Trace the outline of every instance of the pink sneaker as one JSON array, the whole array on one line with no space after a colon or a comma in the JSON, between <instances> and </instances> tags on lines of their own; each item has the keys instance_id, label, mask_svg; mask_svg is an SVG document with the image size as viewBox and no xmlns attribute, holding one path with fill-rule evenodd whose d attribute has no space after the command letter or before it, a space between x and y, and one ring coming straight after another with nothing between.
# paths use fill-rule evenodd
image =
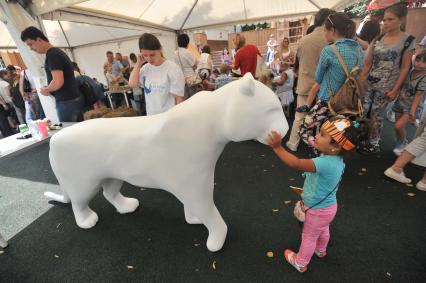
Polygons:
<instances>
[{"instance_id":1,"label":"pink sneaker","mask_svg":"<svg viewBox=\"0 0 426 283\"><path fill-rule=\"evenodd\" d=\"M316 250L314 252L316 256L320 258L324 258L326 255L326 251L321 252Z\"/></svg>"},{"instance_id":2,"label":"pink sneaker","mask_svg":"<svg viewBox=\"0 0 426 283\"><path fill-rule=\"evenodd\" d=\"M307 271L307 267L301 265L296 262L296 254L292 251L288 249L287 248L284 252L284 256L287 262L291 264L295 269L302 273Z\"/></svg>"}]
</instances>

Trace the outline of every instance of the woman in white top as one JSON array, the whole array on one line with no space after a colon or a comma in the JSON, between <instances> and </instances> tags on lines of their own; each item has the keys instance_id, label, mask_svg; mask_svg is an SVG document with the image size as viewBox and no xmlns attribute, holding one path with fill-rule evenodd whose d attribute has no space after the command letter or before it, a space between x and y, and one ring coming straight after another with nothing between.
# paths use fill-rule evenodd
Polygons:
<instances>
[{"instance_id":1,"label":"woman in white top","mask_svg":"<svg viewBox=\"0 0 426 283\"><path fill-rule=\"evenodd\" d=\"M139 38L139 47L141 52L138 56L137 61L129 79L129 84L131 88L143 87L145 96L147 115L152 115L164 112L171 108L175 105L183 101L185 80L182 72L179 66L175 63L165 58L162 53L162 47L158 39L153 34L145 33ZM148 62L141 68L144 60Z\"/></svg>"},{"instance_id":2,"label":"woman in white top","mask_svg":"<svg viewBox=\"0 0 426 283\"><path fill-rule=\"evenodd\" d=\"M176 59L175 57L175 62L180 66L181 66L185 79L190 78L194 78L196 73L195 72L196 66L197 68L197 63L195 59L191 53L189 52L187 48L190 40L188 35L186 34L180 34L177 38L178 48L179 49L175 51Z\"/></svg>"},{"instance_id":3,"label":"woman in white top","mask_svg":"<svg viewBox=\"0 0 426 283\"><path fill-rule=\"evenodd\" d=\"M212 58L210 54L211 52L210 47L206 45L202 49L202 53L201 53L196 73L200 76L201 79L207 79L210 77L213 67Z\"/></svg>"}]
</instances>

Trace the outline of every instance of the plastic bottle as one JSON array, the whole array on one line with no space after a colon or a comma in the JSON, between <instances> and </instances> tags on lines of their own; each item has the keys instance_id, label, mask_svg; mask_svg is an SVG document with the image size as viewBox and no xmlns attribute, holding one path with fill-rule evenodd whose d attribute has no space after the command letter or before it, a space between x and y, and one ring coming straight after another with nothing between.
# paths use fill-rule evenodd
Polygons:
<instances>
[{"instance_id":1,"label":"plastic bottle","mask_svg":"<svg viewBox=\"0 0 426 283\"><path fill-rule=\"evenodd\" d=\"M32 120L31 107L31 102L32 101L29 100L25 101L25 105L26 115L25 114L26 122L27 124L31 134L34 139L39 139L41 138L39 134L37 126L35 121Z\"/></svg>"}]
</instances>

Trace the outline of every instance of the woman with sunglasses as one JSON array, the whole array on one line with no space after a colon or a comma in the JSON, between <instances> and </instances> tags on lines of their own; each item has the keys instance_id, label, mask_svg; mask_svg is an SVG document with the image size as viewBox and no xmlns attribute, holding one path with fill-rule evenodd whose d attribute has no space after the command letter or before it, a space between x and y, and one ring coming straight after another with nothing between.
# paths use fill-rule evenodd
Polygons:
<instances>
[{"instance_id":1,"label":"woman with sunglasses","mask_svg":"<svg viewBox=\"0 0 426 283\"><path fill-rule=\"evenodd\" d=\"M322 50L316 71L315 78L315 83L312 87L308 95L307 104L297 108L296 111L301 112L307 112L316 98L319 100L315 106L316 112L312 121L307 124L302 125L299 133L302 139L311 146L316 134L316 126L320 126L325 119L328 118L329 112L327 102L331 96L335 95L342 86L347 78L344 70L340 63L334 50L335 47L343 60L348 70L352 70L356 66L361 69L363 64L363 57L362 48L354 38L355 34L355 23L343 13L336 13L328 16L324 23L325 29L325 37L328 42L334 43L327 46Z\"/></svg>"},{"instance_id":2,"label":"woman with sunglasses","mask_svg":"<svg viewBox=\"0 0 426 283\"><path fill-rule=\"evenodd\" d=\"M402 31L408 11L404 3L398 3L385 9L383 21L383 33L370 44L361 77L362 81L366 81L368 85L368 89L365 100L364 107L364 113L371 119L372 125L372 132L369 141L361 147L361 152L367 154L372 153L376 153L380 151L380 137L383 124L381 114L390 102L394 101L399 95L405 79L410 69L410 63L415 47L415 42L412 36Z\"/></svg>"}]
</instances>

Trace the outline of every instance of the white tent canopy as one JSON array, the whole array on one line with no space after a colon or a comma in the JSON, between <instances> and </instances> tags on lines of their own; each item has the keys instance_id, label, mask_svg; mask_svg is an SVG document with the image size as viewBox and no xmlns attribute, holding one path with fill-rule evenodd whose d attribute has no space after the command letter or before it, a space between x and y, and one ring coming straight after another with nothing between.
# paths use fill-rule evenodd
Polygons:
<instances>
[{"instance_id":1,"label":"white tent canopy","mask_svg":"<svg viewBox=\"0 0 426 283\"><path fill-rule=\"evenodd\" d=\"M166 0L90 0L86 1L78 0L34 0L25 2L32 2L26 8L34 17L39 16L42 20L48 37L55 46L67 48L84 46L92 43L105 42L129 38L139 35L143 32L173 32L180 30L206 29L221 26L278 18L296 18L313 14L321 8L339 8L353 1L343 0L266 0L262 1L256 0L237 0L233 1L225 0L176 0L172 1ZM11 48L16 46L2 23L0 23L0 48Z\"/></svg>"},{"instance_id":2,"label":"white tent canopy","mask_svg":"<svg viewBox=\"0 0 426 283\"><path fill-rule=\"evenodd\" d=\"M333 8L337 9L354 1L342 0L236 0L232 1L226 0L123 0L119 1L115 0L26 0L19 3L31 3L24 7L30 15L42 22L47 36L54 46L72 49L71 55L81 66L85 66L88 72L94 70L92 64L101 64L92 59L104 60L106 50L119 51L125 54L132 52L137 52L137 37L146 32L155 33L159 38L163 45L166 57L170 56L175 46L174 36L178 30L200 30L240 23L247 23L269 19L298 18L316 13L320 8ZM15 48L15 44L4 24L0 22L0 49ZM100 71L92 73L103 80ZM92 63L87 62L89 58Z\"/></svg>"},{"instance_id":3,"label":"white tent canopy","mask_svg":"<svg viewBox=\"0 0 426 283\"><path fill-rule=\"evenodd\" d=\"M262 1L256 0L237 0L233 1L225 0L177 0L173 1L165 0L127 0L123 1L109 0L91 0L87 1L75 0L62 1L55 6L55 3L60 1L33 0L32 9L36 15L47 14L54 10L66 11L83 14L90 13L97 15L106 15L129 20L133 23L158 27L174 30L181 30L196 29L219 25L228 25L234 23L248 22L273 18L289 17L313 14L321 8L339 8L351 1L343 0L266 0Z\"/></svg>"}]
</instances>

